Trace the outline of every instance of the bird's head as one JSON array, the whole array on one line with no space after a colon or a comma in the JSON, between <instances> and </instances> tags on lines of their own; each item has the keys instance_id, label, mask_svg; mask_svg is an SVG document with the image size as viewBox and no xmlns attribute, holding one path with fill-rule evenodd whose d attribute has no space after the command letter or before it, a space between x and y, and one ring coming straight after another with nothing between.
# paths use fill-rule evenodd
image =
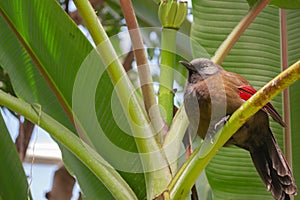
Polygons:
<instances>
[{"instance_id":1,"label":"bird's head","mask_svg":"<svg viewBox=\"0 0 300 200\"><path fill-rule=\"evenodd\" d=\"M210 60L206 58L198 58L196 59L195 59L190 62L183 61L179 61L180 63L188 69L189 73L188 81L191 83L192 83L203 80L210 76L215 74L221 70L223 69L221 67Z\"/></svg>"}]
</instances>

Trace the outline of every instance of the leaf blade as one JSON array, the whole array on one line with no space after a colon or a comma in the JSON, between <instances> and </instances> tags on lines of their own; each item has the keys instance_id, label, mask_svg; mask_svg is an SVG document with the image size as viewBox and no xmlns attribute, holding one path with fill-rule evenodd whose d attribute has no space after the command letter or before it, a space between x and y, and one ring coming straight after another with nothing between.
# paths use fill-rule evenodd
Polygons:
<instances>
[{"instance_id":1,"label":"leaf blade","mask_svg":"<svg viewBox=\"0 0 300 200\"><path fill-rule=\"evenodd\" d=\"M0 181L0 199L27 199L28 195L28 185L26 176L21 162L15 146L6 127L2 114L4 112L1 112L0 121L0 130L1 128L0 134L1 138L0 143L0 150L1 154L0 159L1 164L0 167L0 176L2 181Z\"/></svg>"},{"instance_id":2,"label":"leaf blade","mask_svg":"<svg viewBox=\"0 0 300 200\"><path fill-rule=\"evenodd\" d=\"M4 67L11 77L14 88L18 96L32 103L39 103L45 111L71 130L75 132L75 128L70 120L70 114L67 116L57 98L58 95L66 104L67 112L72 113L71 109L72 105L72 92L75 79L82 62L92 49L92 46L73 22L67 16L56 1L49 1L45 2L35 1L22 1L1 2L0 7L9 17L17 31L29 47L32 55L40 64L40 68L38 69L29 54L10 28L4 20L0 18L1 31L7 40L1 40L0 45L0 63ZM92 174L84 165L77 165L75 160L66 157L66 166L75 174L78 179L86 180L85 174ZM103 190L107 190L100 181L96 184L91 183L86 185L87 191L84 191L87 198L91 195L101 195L98 185L103 185ZM139 181L144 182L144 176L134 183L138 188L142 185ZM49 81L56 89L55 96L49 86ZM134 144L133 139L128 143ZM15 13L20 13L20 15L15 15ZM106 82L111 81L106 78ZM40 75L42 71L44 76ZM65 153L64 155L71 156ZM45 80L48 80L48 84Z\"/></svg>"}]
</instances>

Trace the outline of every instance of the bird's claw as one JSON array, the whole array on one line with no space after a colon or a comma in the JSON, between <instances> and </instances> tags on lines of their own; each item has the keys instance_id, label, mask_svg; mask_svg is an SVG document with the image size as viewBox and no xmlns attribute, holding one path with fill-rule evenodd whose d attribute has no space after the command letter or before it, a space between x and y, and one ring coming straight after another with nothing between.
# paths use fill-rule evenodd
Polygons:
<instances>
[{"instance_id":1,"label":"bird's claw","mask_svg":"<svg viewBox=\"0 0 300 200\"><path fill-rule=\"evenodd\" d=\"M225 116L218 122L214 125L214 130L216 131L220 129L228 120L230 117L230 115L227 115Z\"/></svg>"},{"instance_id":2,"label":"bird's claw","mask_svg":"<svg viewBox=\"0 0 300 200\"><path fill-rule=\"evenodd\" d=\"M208 130L208 133L206 137L208 137L207 139L211 141L209 142L213 144L214 142L214 136L217 131L227 122L230 117L230 115L227 115L225 116L212 127L211 127L209 132Z\"/></svg>"}]
</instances>

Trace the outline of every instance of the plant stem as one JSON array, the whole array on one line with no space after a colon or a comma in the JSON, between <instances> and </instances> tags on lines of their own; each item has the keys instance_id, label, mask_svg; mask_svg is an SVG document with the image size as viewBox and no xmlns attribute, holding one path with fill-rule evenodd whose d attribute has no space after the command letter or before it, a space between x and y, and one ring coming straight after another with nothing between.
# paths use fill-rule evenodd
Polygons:
<instances>
[{"instance_id":1,"label":"plant stem","mask_svg":"<svg viewBox=\"0 0 300 200\"><path fill-rule=\"evenodd\" d=\"M262 0L260 1L259 1L239 23L228 36L226 39L220 46L215 53L211 60L217 64L221 64L225 58L236 42L247 28L258 15L262 10L266 7L270 0Z\"/></svg>"},{"instance_id":2,"label":"plant stem","mask_svg":"<svg viewBox=\"0 0 300 200\"><path fill-rule=\"evenodd\" d=\"M175 60L176 56L175 56L174 52L176 52L176 36L177 30L172 29L168 28L163 28L162 31L162 42L161 55L160 78L160 85L158 98L161 111L161 113L164 113L163 118L169 128L170 126L172 121L173 115L173 103L174 93L172 89L173 89L173 67L175 64Z\"/></svg>"},{"instance_id":3,"label":"plant stem","mask_svg":"<svg viewBox=\"0 0 300 200\"><path fill-rule=\"evenodd\" d=\"M38 105L31 105L4 92L0 89L0 104L18 113L34 123L37 124L45 130L54 138L62 144L69 150L91 170L96 176L109 190L113 196L117 199L137 199L135 194L128 185L113 167L109 164L97 153L88 145L68 129L45 113L39 111Z\"/></svg>"},{"instance_id":4,"label":"plant stem","mask_svg":"<svg viewBox=\"0 0 300 200\"><path fill-rule=\"evenodd\" d=\"M188 160L182 167L175 176L168 187L170 194L170 199L181 199L185 198L199 175L203 170L212 158L217 152L236 131L253 115L272 99L282 91L293 83L300 78L300 60L294 64L286 70L280 74L272 80L262 88L246 102L231 116L229 120L219 132L218 131L212 145L210 141L204 140L204 141L202 146L197 148L196 150Z\"/></svg>"},{"instance_id":5,"label":"plant stem","mask_svg":"<svg viewBox=\"0 0 300 200\"><path fill-rule=\"evenodd\" d=\"M133 8L132 4L130 0L120 0L120 2L129 32L134 52L138 68L139 77L145 106L148 116L153 124L154 128L156 132L164 131L163 126L164 128L164 123L159 111L157 104L153 86L153 82L149 67L148 61L142 38Z\"/></svg>"},{"instance_id":6,"label":"plant stem","mask_svg":"<svg viewBox=\"0 0 300 200\"><path fill-rule=\"evenodd\" d=\"M178 162L177 162L180 155L179 156L180 150L180 145L182 144L182 140L187 129L189 122L183 106L176 112L176 114L174 117L173 122L168 133L165 138L163 146L165 152L166 152L169 163L173 163L171 165L171 169L173 173L177 172Z\"/></svg>"},{"instance_id":7,"label":"plant stem","mask_svg":"<svg viewBox=\"0 0 300 200\"><path fill-rule=\"evenodd\" d=\"M117 93L136 142L138 150L140 154L142 163L144 168L147 187L147 192L148 198L152 198L155 195L161 192L171 179L171 175L165 154L162 150L160 145L155 138L155 132L152 125L149 124L149 120L145 111L141 105L137 95L122 65L119 60L115 51L111 43L88 0L74 0L75 3L84 20L87 27L94 41L97 46L97 50L102 59L103 63L107 66L107 71L111 79Z\"/></svg>"},{"instance_id":8,"label":"plant stem","mask_svg":"<svg viewBox=\"0 0 300 200\"><path fill-rule=\"evenodd\" d=\"M283 91L283 102L284 120L287 125L285 129L284 140L285 155L286 159L289 164L289 165L292 169L292 151L291 146L292 148L291 139L290 116L291 112L290 111L289 90L287 89ZM280 9L280 18L281 18L280 22L281 26L280 25L281 33L281 54L282 60L281 58L282 66L282 70L283 70L287 69L288 65L287 44L287 38L286 31L287 33L286 24L286 16L285 11L284 9Z\"/></svg>"}]
</instances>

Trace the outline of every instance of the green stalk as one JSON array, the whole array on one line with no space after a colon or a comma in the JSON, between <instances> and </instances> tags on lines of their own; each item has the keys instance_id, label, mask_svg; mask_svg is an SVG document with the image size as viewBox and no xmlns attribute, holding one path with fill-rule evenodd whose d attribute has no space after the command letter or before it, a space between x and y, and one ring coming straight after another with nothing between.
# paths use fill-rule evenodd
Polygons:
<instances>
[{"instance_id":1,"label":"green stalk","mask_svg":"<svg viewBox=\"0 0 300 200\"><path fill-rule=\"evenodd\" d=\"M39 106L29 104L4 92L0 89L0 104L18 113L34 123L37 124L45 130L54 138L67 148L71 152L91 170L96 176L107 188L116 199L137 199L135 194L124 180L114 168L108 163L96 152L88 145L68 129L64 126L52 118L48 115L42 112Z\"/></svg>"},{"instance_id":2,"label":"green stalk","mask_svg":"<svg viewBox=\"0 0 300 200\"><path fill-rule=\"evenodd\" d=\"M82 16L86 26L88 29L94 41L97 46L97 50L102 59L103 63L107 66L107 71L113 83L132 131L140 154L144 169L147 187L147 192L148 198L152 198L156 194L160 193L163 188L162 186L166 186L169 182L171 178L170 169L169 171L167 160L161 149L161 147L155 139L155 132L147 117L146 112L140 104L135 91L111 43L88 0L75 0L74 2Z\"/></svg>"},{"instance_id":3,"label":"green stalk","mask_svg":"<svg viewBox=\"0 0 300 200\"><path fill-rule=\"evenodd\" d=\"M174 103L173 99L174 95L173 88L173 67L175 64L176 54L175 56L176 48L176 36L177 30L172 29L168 28L163 28L162 31L162 37L161 42L162 40L161 55L160 78L160 85L158 98L161 111L162 114L163 112L163 118L169 128L170 126L172 121L173 115L173 107Z\"/></svg>"},{"instance_id":4,"label":"green stalk","mask_svg":"<svg viewBox=\"0 0 300 200\"><path fill-rule=\"evenodd\" d=\"M189 124L189 122L183 106L176 112L176 114L174 117L173 122L168 133L165 138L163 146L163 148L166 153L169 163L173 163L171 165L171 169L173 173L177 172L178 162L178 161L180 154L180 147L182 143L182 140Z\"/></svg>"},{"instance_id":5,"label":"green stalk","mask_svg":"<svg viewBox=\"0 0 300 200\"><path fill-rule=\"evenodd\" d=\"M215 53L211 60L216 63L221 64L225 58L236 42L244 32L247 28L263 9L267 6L270 1L271 0L260 0L249 12L239 23L232 31L228 36L225 41L221 44Z\"/></svg>"},{"instance_id":6,"label":"green stalk","mask_svg":"<svg viewBox=\"0 0 300 200\"><path fill-rule=\"evenodd\" d=\"M184 199L187 195L198 177L209 162L217 152L236 131L253 115L272 99L282 91L293 83L300 78L300 60L280 74L272 80L262 88L246 102L231 116L229 120L224 126L216 135L214 139L215 142L213 144L209 141L204 140L203 145L197 148L196 150L188 160L182 167L175 176L168 187L168 191L170 191L170 199Z\"/></svg>"},{"instance_id":7,"label":"green stalk","mask_svg":"<svg viewBox=\"0 0 300 200\"><path fill-rule=\"evenodd\" d=\"M158 10L158 16L163 27L162 32L162 45L160 73L160 85L158 99L160 108L163 118L169 128L171 125L173 114L173 98L174 96L172 88L173 88L173 68L175 64L176 42L176 35L178 30L183 22L186 18L187 12L187 2L185 1L170 0L170 1L161 0Z\"/></svg>"}]
</instances>

